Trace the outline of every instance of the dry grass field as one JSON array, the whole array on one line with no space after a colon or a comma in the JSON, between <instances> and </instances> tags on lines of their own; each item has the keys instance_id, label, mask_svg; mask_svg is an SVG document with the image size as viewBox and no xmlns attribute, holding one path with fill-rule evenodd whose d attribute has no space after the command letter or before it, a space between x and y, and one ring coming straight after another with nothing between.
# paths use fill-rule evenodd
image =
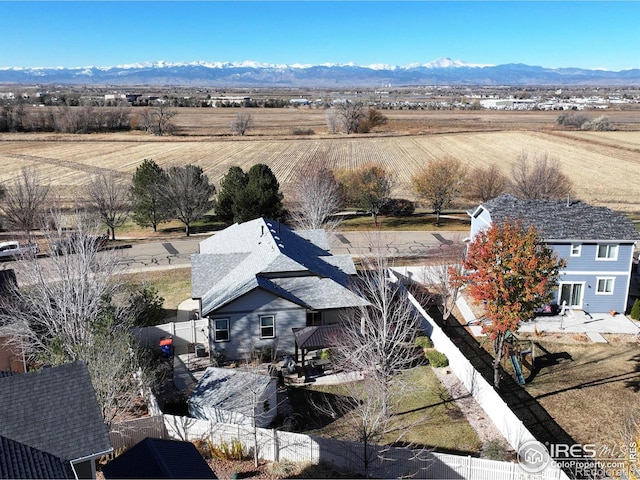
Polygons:
<instances>
[{"instance_id":1,"label":"dry grass field","mask_svg":"<svg viewBox=\"0 0 640 480\"><path fill-rule=\"evenodd\" d=\"M379 163L394 172L397 178L395 196L414 198L410 186L410 177L429 160L446 156L455 157L472 166L497 163L506 173L520 152L547 152L558 160L563 170L573 179L576 197L594 204L632 212L640 212L640 114L636 112L606 112L618 131L608 132L580 132L560 130L555 124L558 112L428 111L384 111L391 121L377 132L365 135L328 135L324 109L250 109L255 125L244 138L229 135L229 126L238 109L179 109L174 119L178 129L177 136L155 137L139 132L81 135L37 134L0 134L0 181L8 181L23 166L35 166L63 198L69 200L81 196L83 187L93 174L103 171L116 171L128 180L142 160L149 158L163 166L192 163L200 165L216 184L232 164L247 168L259 162L268 164L274 170L286 194L288 185L294 174L311 160L322 159L332 167L350 168L369 162ZM296 136L292 134L293 128L311 128L314 135Z\"/></svg>"}]
</instances>

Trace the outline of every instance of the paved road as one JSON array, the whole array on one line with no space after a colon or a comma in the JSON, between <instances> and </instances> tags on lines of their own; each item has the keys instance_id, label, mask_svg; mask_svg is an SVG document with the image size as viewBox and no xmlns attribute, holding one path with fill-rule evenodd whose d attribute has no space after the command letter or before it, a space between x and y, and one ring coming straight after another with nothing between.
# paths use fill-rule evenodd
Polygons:
<instances>
[{"instance_id":1,"label":"paved road","mask_svg":"<svg viewBox=\"0 0 640 480\"><path fill-rule=\"evenodd\" d=\"M331 235L330 241L333 254L348 254L356 256L380 249L385 252L400 257L424 257L434 253L443 246L455 241L461 241L465 232L382 232L378 233L364 232L341 232ZM190 255L198 252L198 243L207 237L199 236L194 236L189 238L171 239L132 244L131 248L125 248L121 250L122 256L121 262L129 269L179 268L190 266Z\"/></svg>"}]
</instances>

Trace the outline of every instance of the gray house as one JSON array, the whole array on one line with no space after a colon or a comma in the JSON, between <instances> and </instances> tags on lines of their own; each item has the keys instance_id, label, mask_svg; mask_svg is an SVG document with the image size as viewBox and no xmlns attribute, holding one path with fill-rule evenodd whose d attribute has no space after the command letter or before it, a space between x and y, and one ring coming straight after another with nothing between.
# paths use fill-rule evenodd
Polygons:
<instances>
[{"instance_id":1,"label":"gray house","mask_svg":"<svg viewBox=\"0 0 640 480\"><path fill-rule=\"evenodd\" d=\"M604 207L595 207L580 201L554 200L524 200L505 194L488 201L471 211L471 238L494 222L502 223L519 220L524 227L532 226L541 234L545 241L567 264L560 272L555 300L556 304L591 312L625 312L627 308L634 248L640 234L631 221L622 215Z\"/></svg>"},{"instance_id":2,"label":"gray house","mask_svg":"<svg viewBox=\"0 0 640 480\"><path fill-rule=\"evenodd\" d=\"M226 359L243 359L248 357L254 348L269 346L276 352L294 353L295 343L292 329L337 323L345 309L367 305L366 301L352 291L350 287L356 271L351 256L332 256L326 234L323 230L295 231L275 221L259 218L248 222L231 226L200 243L200 253L192 255L192 298L199 300L201 316L210 320L210 352L224 355Z\"/></svg>"},{"instance_id":3,"label":"gray house","mask_svg":"<svg viewBox=\"0 0 640 480\"><path fill-rule=\"evenodd\" d=\"M195 418L223 423L228 423L266 428L273 421L277 414L277 378L252 372L236 369L209 367L199 381L188 400L189 414Z\"/></svg>"}]
</instances>

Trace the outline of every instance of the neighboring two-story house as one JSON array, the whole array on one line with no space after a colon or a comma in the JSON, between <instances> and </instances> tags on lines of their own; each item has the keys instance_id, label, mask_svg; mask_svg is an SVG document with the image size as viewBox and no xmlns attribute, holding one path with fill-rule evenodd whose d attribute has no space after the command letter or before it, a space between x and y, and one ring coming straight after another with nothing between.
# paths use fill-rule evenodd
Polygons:
<instances>
[{"instance_id":1,"label":"neighboring two-story house","mask_svg":"<svg viewBox=\"0 0 640 480\"><path fill-rule=\"evenodd\" d=\"M566 267L560 272L555 299L555 303L590 312L625 312L627 308L634 249L640 235L632 222L624 216L604 207L596 207L576 200L524 200L505 194L486 202L471 211L471 240L481 230L495 222L502 223L517 220L525 227L532 226L539 232L547 245L566 261Z\"/></svg>"},{"instance_id":2,"label":"neighboring two-story house","mask_svg":"<svg viewBox=\"0 0 640 480\"><path fill-rule=\"evenodd\" d=\"M344 310L369 304L350 289L356 271L353 261L349 255L332 256L325 231L321 230L295 231L276 221L259 218L240 224L235 224L200 242L200 253L192 255L192 298L199 300L201 317L210 319L210 332L209 345L212 353L221 353L227 360L248 358L253 349L268 346L281 353L293 353L295 348L293 329L337 323Z\"/></svg>"}]
</instances>

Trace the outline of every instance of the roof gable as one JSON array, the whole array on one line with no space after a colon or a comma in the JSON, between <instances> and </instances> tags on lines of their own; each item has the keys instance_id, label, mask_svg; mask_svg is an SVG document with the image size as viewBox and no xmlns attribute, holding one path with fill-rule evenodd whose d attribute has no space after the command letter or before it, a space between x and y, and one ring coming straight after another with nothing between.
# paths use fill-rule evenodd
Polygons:
<instances>
[{"instance_id":1,"label":"roof gable","mask_svg":"<svg viewBox=\"0 0 640 480\"><path fill-rule=\"evenodd\" d=\"M0 435L34 448L51 454L64 460L75 460L111 451L110 440L94 392L86 365L81 361L22 374L0 377Z\"/></svg>"},{"instance_id":2,"label":"roof gable","mask_svg":"<svg viewBox=\"0 0 640 480\"><path fill-rule=\"evenodd\" d=\"M605 207L596 207L580 201L554 200L531 200L519 199L507 193L484 203L473 212L471 216L476 216L483 209L489 212L492 222L501 222L518 219L525 227L533 226L542 236L545 240L618 241L634 242L640 239L640 234L633 223L628 218Z\"/></svg>"}]
</instances>

